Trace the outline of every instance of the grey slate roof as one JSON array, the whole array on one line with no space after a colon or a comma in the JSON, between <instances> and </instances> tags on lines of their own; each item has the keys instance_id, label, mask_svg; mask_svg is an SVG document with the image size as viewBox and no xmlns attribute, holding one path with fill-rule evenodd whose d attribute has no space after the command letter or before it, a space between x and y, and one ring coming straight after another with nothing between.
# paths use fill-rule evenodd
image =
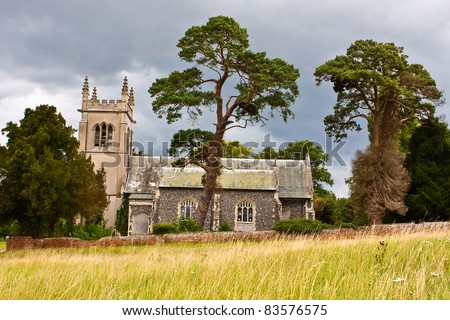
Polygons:
<instances>
[{"instance_id":1,"label":"grey slate roof","mask_svg":"<svg viewBox=\"0 0 450 320\"><path fill-rule=\"evenodd\" d=\"M154 198L154 194L137 193L133 193L129 195L129 200L150 200Z\"/></svg>"},{"instance_id":2,"label":"grey slate roof","mask_svg":"<svg viewBox=\"0 0 450 320\"><path fill-rule=\"evenodd\" d=\"M279 198L311 198L313 193L311 170L305 161L289 160L234 159L221 159L224 168L218 179L218 187L225 189L246 190L279 190ZM124 191L128 193L154 194L157 188L204 188L201 182L204 170L195 166L189 166L185 168L176 168L171 165L174 159L157 157L141 156L135 156L130 158L130 170Z\"/></svg>"}]
</instances>

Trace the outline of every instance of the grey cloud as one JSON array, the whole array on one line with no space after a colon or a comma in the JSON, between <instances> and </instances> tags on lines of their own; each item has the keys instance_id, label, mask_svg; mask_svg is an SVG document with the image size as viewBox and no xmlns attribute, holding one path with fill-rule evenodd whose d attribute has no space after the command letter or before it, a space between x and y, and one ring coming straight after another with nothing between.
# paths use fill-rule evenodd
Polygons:
<instances>
[{"instance_id":1,"label":"grey cloud","mask_svg":"<svg viewBox=\"0 0 450 320\"><path fill-rule=\"evenodd\" d=\"M286 124L278 118L269 121L266 127L249 128L244 132L230 132L229 137L257 137L269 131L277 141L287 141L309 139L320 143L325 141L323 117L332 112L336 97L330 86L326 84L316 88L313 73L316 67L339 54L344 54L347 47L355 40L371 38L380 41L390 41L404 47L411 61L423 64L444 91L450 86L450 78L446 70L450 62L450 24L446 15L450 10L450 4L443 1L398 1L372 2L353 0L332 1L328 0L265 0L231 1L135 0L126 2L115 0L87 1L61 1L26 0L22 1L4 1L0 15L0 39L3 45L1 52L0 83L27 83L25 96L35 88L45 88L44 98L63 90L80 92L84 76L89 75L93 80L90 87L97 86L100 99L119 99L123 73L129 73L130 86L135 86L137 123L134 129L136 139L143 142L168 140L174 132L191 124L186 119L169 127L163 119L159 119L151 112L151 100L147 90L154 78L154 74L146 74L147 70L157 70L159 77L185 67L178 57L177 41L190 26L204 24L210 16L227 15L232 17L248 30L252 49L258 51L266 51L269 57L280 57L299 68L301 73L299 81L301 96L293 107L297 117ZM367 143L367 133L349 134L349 141L342 150L343 155L349 162L356 149L364 148ZM31 101L19 99L20 89L0 90L0 103ZM76 110L81 101L68 101L60 108L67 119L80 119ZM26 105L8 105L8 118L14 111L21 115ZM211 117L205 117L199 124L202 129L213 130ZM349 170L332 167L338 180ZM450 115L449 106L443 106L437 113ZM3 113L0 120L2 125L8 120ZM76 127L76 122L69 123Z\"/></svg>"}]
</instances>

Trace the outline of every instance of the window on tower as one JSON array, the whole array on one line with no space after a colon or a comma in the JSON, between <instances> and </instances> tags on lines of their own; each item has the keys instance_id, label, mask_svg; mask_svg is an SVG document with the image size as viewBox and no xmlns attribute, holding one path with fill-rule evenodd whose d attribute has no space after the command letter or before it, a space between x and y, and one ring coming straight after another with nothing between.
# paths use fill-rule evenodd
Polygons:
<instances>
[{"instance_id":1,"label":"window on tower","mask_svg":"<svg viewBox=\"0 0 450 320\"><path fill-rule=\"evenodd\" d=\"M102 128L101 133L101 145L102 147L106 146L107 129L107 128L106 124L103 124L101 130Z\"/></svg>"},{"instance_id":2,"label":"window on tower","mask_svg":"<svg viewBox=\"0 0 450 320\"><path fill-rule=\"evenodd\" d=\"M95 125L94 134L94 147L99 147L100 145L100 127L97 123L97 125Z\"/></svg>"}]
</instances>

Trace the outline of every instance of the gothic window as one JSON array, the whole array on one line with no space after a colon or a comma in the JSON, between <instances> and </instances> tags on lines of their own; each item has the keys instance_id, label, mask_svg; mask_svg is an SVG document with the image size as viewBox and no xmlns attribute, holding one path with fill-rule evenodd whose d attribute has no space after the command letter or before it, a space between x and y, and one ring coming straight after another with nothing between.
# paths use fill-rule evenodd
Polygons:
<instances>
[{"instance_id":1,"label":"gothic window","mask_svg":"<svg viewBox=\"0 0 450 320\"><path fill-rule=\"evenodd\" d=\"M103 148L106 144L107 130L107 128L106 124L103 124L101 128L101 145Z\"/></svg>"},{"instance_id":2,"label":"gothic window","mask_svg":"<svg viewBox=\"0 0 450 320\"><path fill-rule=\"evenodd\" d=\"M189 218L193 218L195 217L195 213L197 206L197 202L191 199L185 199L180 203L179 210L179 214L180 218L185 218L183 217Z\"/></svg>"},{"instance_id":3,"label":"gothic window","mask_svg":"<svg viewBox=\"0 0 450 320\"><path fill-rule=\"evenodd\" d=\"M107 135L108 139L107 141L108 145L112 145L113 139L113 129L112 125L108 125L107 130Z\"/></svg>"},{"instance_id":4,"label":"gothic window","mask_svg":"<svg viewBox=\"0 0 450 320\"><path fill-rule=\"evenodd\" d=\"M111 124L107 125L104 123L100 125L96 124L94 128L94 147L107 147L112 144L113 140L113 127Z\"/></svg>"},{"instance_id":5,"label":"gothic window","mask_svg":"<svg viewBox=\"0 0 450 320\"><path fill-rule=\"evenodd\" d=\"M243 201L238 204L237 209L237 221L240 222L244 222L253 223L254 221L254 205L251 203L247 201Z\"/></svg>"},{"instance_id":6,"label":"gothic window","mask_svg":"<svg viewBox=\"0 0 450 320\"><path fill-rule=\"evenodd\" d=\"M94 147L99 147L100 145L100 127L97 123L97 125L95 125L94 132Z\"/></svg>"}]
</instances>

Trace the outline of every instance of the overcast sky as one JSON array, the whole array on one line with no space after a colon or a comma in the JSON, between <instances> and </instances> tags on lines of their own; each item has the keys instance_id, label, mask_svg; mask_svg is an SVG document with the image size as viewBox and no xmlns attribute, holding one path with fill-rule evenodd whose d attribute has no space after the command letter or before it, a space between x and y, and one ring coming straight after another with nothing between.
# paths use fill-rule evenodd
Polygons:
<instances>
[{"instance_id":1,"label":"overcast sky","mask_svg":"<svg viewBox=\"0 0 450 320\"><path fill-rule=\"evenodd\" d=\"M163 141L170 141L172 134L181 128L191 128L191 123L184 119L170 126L162 119L156 118L151 109L151 100L147 90L154 80L186 67L180 61L176 44L190 26L206 24L209 17L220 15L230 16L248 31L252 51L266 51L270 58L279 57L296 66L301 72L299 83L301 95L293 107L296 117L285 124L277 118L268 122L266 126L231 130L225 138L231 140L262 142L269 137L279 145L283 142L308 139L323 145L325 150L338 155L344 162L335 157L329 167L335 181L332 190L339 196L348 196L344 179L350 175L350 162L355 151L367 146L367 132L350 134L345 145L336 147L329 139L328 146L322 118L332 112L336 97L329 83L316 87L313 73L316 67L345 52L349 45L359 39L371 39L381 42L391 42L404 47L410 63L421 63L431 74L440 89L446 91L450 85L450 2L445 0L383 0L373 1L351 0L214 0L188 0L66 1L2 1L0 16L0 127L4 128L8 121L18 122L22 118L25 108L45 104L55 105L70 125L77 129L80 115L77 111L81 104L81 91L84 77L89 76L90 88L97 87L99 99L120 99L123 77L127 74L130 86L135 88L135 140L145 146L152 141L155 153L159 155ZM214 130L207 116L199 125L203 130ZM445 105L436 112L450 118L450 107ZM6 136L0 136L0 144L6 144Z\"/></svg>"}]
</instances>

